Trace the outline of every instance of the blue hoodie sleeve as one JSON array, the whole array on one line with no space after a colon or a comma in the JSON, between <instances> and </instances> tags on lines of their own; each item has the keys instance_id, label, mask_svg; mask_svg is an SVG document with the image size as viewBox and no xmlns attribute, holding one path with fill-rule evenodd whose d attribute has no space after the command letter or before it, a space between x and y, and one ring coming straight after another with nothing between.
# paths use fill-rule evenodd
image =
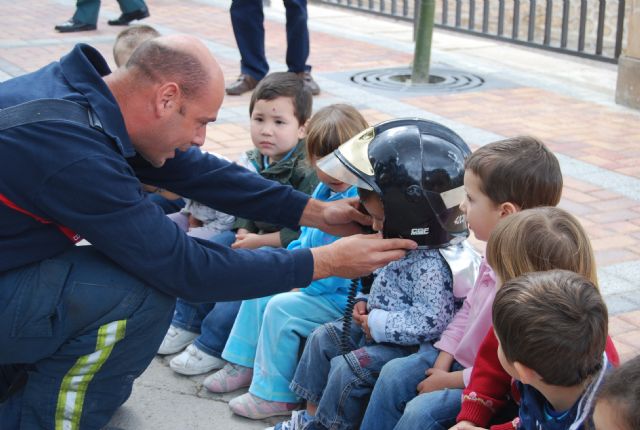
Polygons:
<instances>
[{"instance_id":1,"label":"blue hoodie sleeve","mask_svg":"<svg viewBox=\"0 0 640 430\"><path fill-rule=\"evenodd\" d=\"M194 302L235 300L263 296L306 286L312 281L313 259L309 250L238 250L194 240L186 235L151 202L143 196L139 182L130 165L122 158L107 154L82 158L67 164L47 177L33 198L37 211L80 234L109 258L150 285L172 295ZM214 157L189 152L156 171L146 167L139 168L143 179L227 213L262 218L287 225L297 225L308 196L287 187L281 186ZM159 180L166 175L175 175L176 180Z\"/></svg>"},{"instance_id":2,"label":"blue hoodie sleeve","mask_svg":"<svg viewBox=\"0 0 640 430\"><path fill-rule=\"evenodd\" d=\"M176 158L168 160L162 168L155 168L139 156L128 160L141 182L160 187L204 204L214 209L240 217L280 225L294 229L298 228L300 218L309 198L307 194L298 191L291 187L264 178L258 174L236 164L203 152L194 147L185 152L176 151Z\"/></svg>"}]
</instances>

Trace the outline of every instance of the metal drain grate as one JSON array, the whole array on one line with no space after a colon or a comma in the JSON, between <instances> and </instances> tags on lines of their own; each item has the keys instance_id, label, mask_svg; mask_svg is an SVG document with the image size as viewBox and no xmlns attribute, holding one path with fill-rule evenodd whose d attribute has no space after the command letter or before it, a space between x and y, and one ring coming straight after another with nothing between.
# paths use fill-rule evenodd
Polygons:
<instances>
[{"instance_id":1,"label":"metal drain grate","mask_svg":"<svg viewBox=\"0 0 640 430\"><path fill-rule=\"evenodd\" d=\"M364 71L351 76L351 81L359 85L379 90L394 92L423 93L427 94L432 93L442 93L468 91L476 89L484 84L485 80L479 76L458 70L435 67L431 67L430 72L430 82L422 84L412 84L411 79L411 70L408 68L392 68Z\"/></svg>"}]
</instances>

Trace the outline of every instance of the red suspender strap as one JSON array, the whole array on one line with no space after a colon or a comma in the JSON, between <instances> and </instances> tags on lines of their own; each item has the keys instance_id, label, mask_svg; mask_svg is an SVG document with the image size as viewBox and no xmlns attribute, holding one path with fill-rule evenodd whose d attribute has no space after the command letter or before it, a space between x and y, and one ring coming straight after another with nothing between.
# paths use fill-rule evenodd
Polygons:
<instances>
[{"instance_id":1,"label":"red suspender strap","mask_svg":"<svg viewBox=\"0 0 640 430\"><path fill-rule=\"evenodd\" d=\"M32 218L41 223L46 224L51 224L58 228L66 237L74 243L78 243L83 238L68 228L45 219L26 210L18 206L7 198L5 195L0 194L0 202L10 208L26 215Z\"/></svg>"}]
</instances>

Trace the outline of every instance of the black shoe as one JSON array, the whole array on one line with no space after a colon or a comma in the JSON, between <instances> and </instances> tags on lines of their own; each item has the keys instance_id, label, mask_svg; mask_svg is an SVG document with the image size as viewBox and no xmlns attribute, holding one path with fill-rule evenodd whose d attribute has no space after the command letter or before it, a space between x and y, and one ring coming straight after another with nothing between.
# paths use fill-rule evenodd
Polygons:
<instances>
[{"instance_id":1,"label":"black shoe","mask_svg":"<svg viewBox=\"0 0 640 430\"><path fill-rule=\"evenodd\" d=\"M114 26L123 26L128 25L131 21L144 19L150 16L148 8L142 9L126 13L122 13L118 19L108 21L108 24Z\"/></svg>"},{"instance_id":2,"label":"black shoe","mask_svg":"<svg viewBox=\"0 0 640 430\"><path fill-rule=\"evenodd\" d=\"M71 19L67 21L54 27L57 31L62 33L73 32L87 31L96 30L96 25L87 24Z\"/></svg>"}]
</instances>

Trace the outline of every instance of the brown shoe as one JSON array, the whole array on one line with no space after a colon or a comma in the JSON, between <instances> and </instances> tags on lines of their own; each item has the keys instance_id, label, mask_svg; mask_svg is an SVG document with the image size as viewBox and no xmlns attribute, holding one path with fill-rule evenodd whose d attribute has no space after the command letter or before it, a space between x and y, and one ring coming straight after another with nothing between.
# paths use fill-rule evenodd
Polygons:
<instances>
[{"instance_id":1,"label":"brown shoe","mask_svg":"<svg viewBox=\"0 0 640 430\"><path fill-rule=\"evenodd\" d=\"M301 72L296 74L303 80L306 87L310 90L313 95L317 95L320 93L320 89L318 85L313 79L309 72Z\"/></svg>"},{"instance_id":2,"label":"brown shoe","mask_svg":"<svg viewBox=\"0 0 640 430\"><path fill-rule=\"evenodd\" d=\"M258 82L257 80L250 76L245 74L241 74L235 82L226 88L226 94L231 95L240 95L252 90L257 86Z\"/></svg>"}]
</instances>

